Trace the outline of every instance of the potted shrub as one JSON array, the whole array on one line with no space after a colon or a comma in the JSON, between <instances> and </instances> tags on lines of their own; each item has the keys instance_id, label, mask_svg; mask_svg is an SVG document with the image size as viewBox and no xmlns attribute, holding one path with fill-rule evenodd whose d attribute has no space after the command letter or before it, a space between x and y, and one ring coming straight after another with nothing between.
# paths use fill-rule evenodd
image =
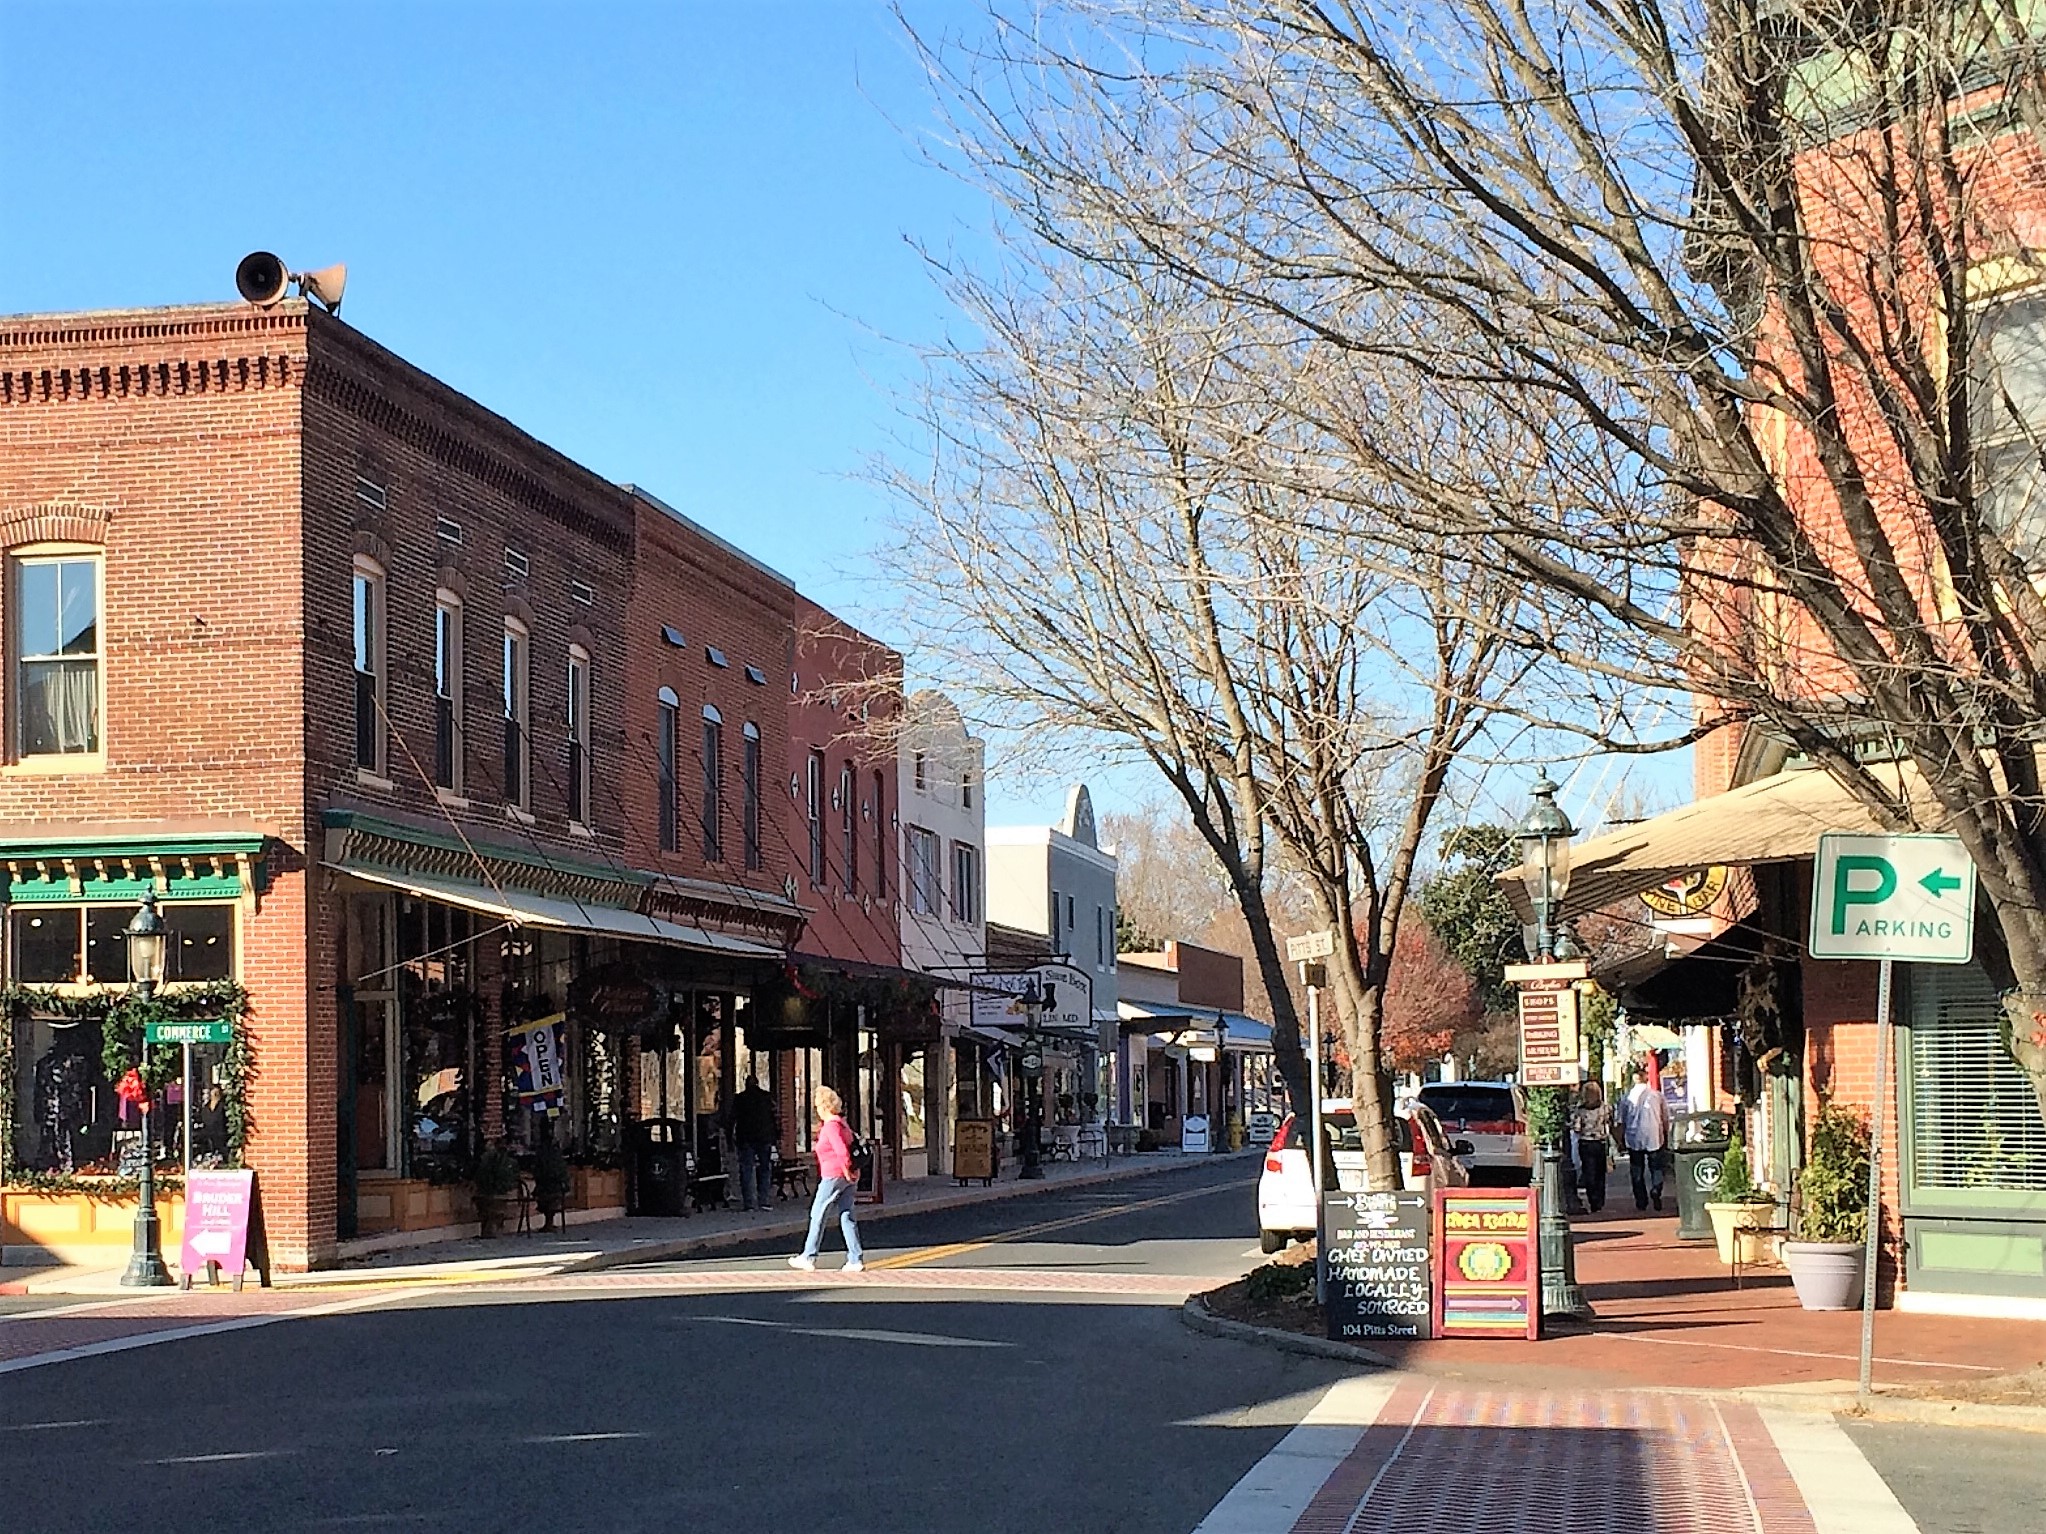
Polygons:
<instances>
[{"instance_id":1,"label":"potted shrub","mask_svg":"<svg viewBox=\"0 0 2046 1534\"><path fill-rule=\"evenodd\" d=\"M502 1232L506 1202L516 1193L519 1176L517 1159L509 1148L501 1144L488 1144L478 1154L472 1176L472 1181L481 1237L492 1237Z\"/></svg>"},{"instance_id":2,"label":"potted shrub","mask_svg":"<svg viewBox=\"0 0 2046 1534\"><path fill-rule=\"evenodd\" d=\"M535 1154L533 1177L535 1207L543 1218L542 1230L552 1230L568 1204L573 1181L573 1173L565 1154L550 1141L539 1146Z\"/></svg>"},{"instance_id":3,"label":"potted shrub","mask_svg":"<svg viewBox=\"0 0 2046 1534\"><path fill-rule=\"evenodd\" d=\"M1800 1181L1800 1210L1795 1239L1784 1242L1782 1251L1802 1307L1808 1310L1849 1310L1861 1304L1866 1254L1868 1185L1870 1153L1868 1125L1860 1114L1823 1101L1814 1124L1810 1149Z\"/></svg>"},{"instance_id":4,"label":"potted shrub","mask_svg":"<svg viewBox=\"0 0 2046 1534\"><path fill-rule=\"evenodd\" d=\"M1714 1198L1704 1205L1712 1224L1719 1259L1730 1266L1734 1261L1737 1232L1744 1229L1767 1228L1774 1223L1775 1204L1772 1196L1754 1182L1740 1133L1736 1128L1723 1159Z\"/></svg>"}]
</instances>

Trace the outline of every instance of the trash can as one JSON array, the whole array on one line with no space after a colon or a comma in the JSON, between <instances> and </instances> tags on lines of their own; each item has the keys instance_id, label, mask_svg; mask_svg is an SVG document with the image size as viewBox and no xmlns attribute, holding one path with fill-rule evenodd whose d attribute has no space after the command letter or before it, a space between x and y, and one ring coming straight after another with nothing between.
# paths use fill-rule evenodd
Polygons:
<instances>
[{"instance_id":1,"label":"trash can","mask_svg":"<svg viewBox=\"0 0 2046 1534\"><path fill-rule=\"evenodd\" d=\"M1679 1239L1712 1239L1714 1232L1705 1204L1716 1197L1724 1157L1730 1143L1734 1122L1733 1114L1714 1111L1678 1113L1672 1116L1671 1148L1674 1152Z\"/></svg>"},{"instance_id":2,"label":"trash can","mask_svg":"<svg viewBox=\"0 0 2046 1534\"><path fill-rule=\"evenodd\" d=\"M629 1124L633 1178L630 1214L645 1216L684 1216L689 1173L682 1121L674 1119L650 1119Z\"/></svg>"}]
</instances>

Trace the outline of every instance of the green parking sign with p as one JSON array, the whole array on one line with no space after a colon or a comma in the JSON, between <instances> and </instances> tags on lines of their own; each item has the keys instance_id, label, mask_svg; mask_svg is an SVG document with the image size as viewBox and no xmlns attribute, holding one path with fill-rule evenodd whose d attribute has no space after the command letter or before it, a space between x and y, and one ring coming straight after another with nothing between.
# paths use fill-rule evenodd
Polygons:
<instances>
[{"instance_id":1,"label":"green parking sign with p","mask_svg":"<svg viewBox=\"0 0 2046 1534\"><path fill-rule=\"evenodd\" d=\"M1958 837L1932 834L1885 835L1830 833L1821 836L1816 857L1808 951L1813 958L1895 960L1922 963L1967 963L1973 956L1976 872Z\"/></svg>"}]
</instances>

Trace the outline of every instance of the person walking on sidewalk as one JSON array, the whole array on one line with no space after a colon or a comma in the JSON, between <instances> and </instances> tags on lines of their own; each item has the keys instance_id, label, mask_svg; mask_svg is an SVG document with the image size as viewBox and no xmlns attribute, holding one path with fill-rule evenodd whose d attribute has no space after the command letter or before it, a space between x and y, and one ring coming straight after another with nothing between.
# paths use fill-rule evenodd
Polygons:
<instances>
[{"instance_id":1,"label":"person walking on sidewalk","mask_svg":"<svg viewBox=\"0 0 2046 1534\"><path fill-rule=\"evenodd\" d=\"M843 1116L843 1100L835 1090L820 1085L813 1095L813 1104L820 1123L814 1146L819 1179L803 1252L788 1259L789 1265L800 1270L814 1269L821 1244L824 1222L833 1211L837 1213L849 1257L843 1271L856 1272L864 1270L863 1254L854 1213L858 1180L853 1164L851 1131Z\"/></svg>"},{"instance_id":2,"label":"person walking on sidewalk","mask_svg":"<svg viewBox=\"0 0 2046 1534\"><path fill-rule=\"evenodd\" d=\"M1581 1091L1578 1105L1573 1113L1571 1125L1581 1191L1588 1210L1595 1213L1602 1209L1606 1194L1608 1159L1612 1144L1612 1112L1604 1100L1601 1087L1595 1082L1586 1082Z\"/></svg>"},{"instance_id":3,"label":"person walking on sidewalk","mask_svg":"<svg viewBox=\"0 0 2046 1534\"><path fill-rule=\"evenodd\" d=\"M746 1085L736 1096L733 1106L733 1133L736 1144L742 1209L771 1209L773 1202L773 1150L781 1135L773 1097L760 1085L750 1068Z\"/></svg>"},{"instance_id":4,"label":"person walking on sidewalk","mask_svg":"<svg viewBox=\"0 0 2046 1534\"><path fill-rule=\"evenodd\" d=\"M1632 1073L1635 1081L1624 1102L1624 1139L1629 1155L1632 1189L1638 1211L1646 1211L1652 1203L1656 1212L1663 1209L1664 1155L1670 1132L1670 1112L1663 1094L1648 1081L1646 1072L1637 1067Z\"/></svg>"}]
</instances>

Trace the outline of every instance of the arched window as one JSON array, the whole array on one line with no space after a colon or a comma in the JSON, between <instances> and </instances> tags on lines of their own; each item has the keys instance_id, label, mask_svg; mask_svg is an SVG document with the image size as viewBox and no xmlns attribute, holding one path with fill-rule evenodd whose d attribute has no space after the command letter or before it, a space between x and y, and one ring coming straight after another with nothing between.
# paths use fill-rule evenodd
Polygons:
<instances>
[{"instance_id":1,"label":"arched window","mask_svg":"<svg viewBox=\"0 0 2046 1534\"><path fill-rule=\"evenodd\" d=\"M383 704L386 646L385 623L385 572L381 565L366 556L356 556L353 574L353 658L355 701L355 764L360 771L380 778L384 773L384 732L380 715ZM24 592L24 609L31 607Z\"/></svg>"},{"instance_id":2,"label":"arched window","mask_svg":"<svg viewBox=\"0 0 2046 1534\"><path fill-rule=\"evenodd\" d=\"M743 726L742 789L742 832L744 865L747 870L760 870L764 863L761 829L761 732L756 724L749 722Z\"/></svg>"},{"instance_id":3,"label":"arched window","mask_svg":"<svg viewBox=\"0 0 2046 1534\"><path fill-rule=\"evenodd\" d=\"M435 786L459 796L464 780L464 757L462 601L458 595L444 588L436 591L434 671L435 689Z\"/></svg>"},{"instance_id":4,"label":"arched window","mask_svg":"<svg viewBox=\"0 0 2046 1534\"><path fill-rule=\"evenodd\" d=\"M658 795L657 818L660 850L678 851L678 794L677 769L679 750L679 699L673 689L659 688L655 744L657 761Z\"/></svg>"},{"instance_id":5,"label":"arched window","mask_svg":"<svg viewBox=\"0 0 2046 1534\"><path fill-rule=\"evenodd\" d=\"M858 818L856 777L853 763L847 761L842 764L840 780L842 861L843 890L848 894L856 894L858 890Z\"/></svg>"},{"instance_id":6,"label":"arched window","mask_svg":"<svg viewBox=\"0 0 2046 1534\"><path fill-rule=\"evenodd\" d=\"M706 862L722 861L721 812L722 719L715 706L705 705L702 712L702 806L703 854Z\"/></svg>"}]
</instances>

